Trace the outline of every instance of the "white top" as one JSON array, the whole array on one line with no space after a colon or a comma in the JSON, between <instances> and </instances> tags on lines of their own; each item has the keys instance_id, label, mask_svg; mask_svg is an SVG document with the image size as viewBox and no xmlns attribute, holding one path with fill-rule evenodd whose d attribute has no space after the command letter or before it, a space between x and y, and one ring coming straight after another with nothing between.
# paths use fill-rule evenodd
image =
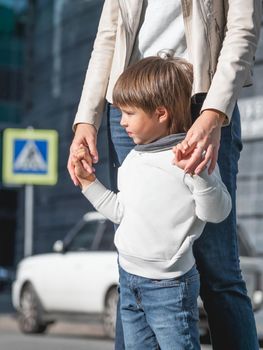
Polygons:
<instances>
[{"instance_id":1,"label":"white top","mask_svg":"<svg viewBox=\"0 0 263 350\"><path fill-rule=\"evenodd\" d=\"M225 219L231 210L231 198L221 179L218 168L209 176L206 170L199 176L192 177L176 166L172 165L173 154L171 149L152 152L141 152L132 150L126 158L118 172L118 195L107 189L97 180L85 189L82 192L98 211L115 223L120 224L115 234L115 244L119 253L119 262L122 268L130 273L148 278L164 279L176 277L182 275L192 268L195 262L192 250L193 241L201 235L206 221L217 223Z\"/></svg>"},{"instance_id":2,"label":"white top","mask_svg":"<svg viewBox=\"0 0 263 350\"><path fill-rule=\"evenodd\" d=\"M141 23L130 61L131 64L145 57L156 56L158 52L163 49L171 49L175 51L176 56L187 58L187 50L184 25L181 4L181 0L167 0L163 1L157 0L143 0L143 7L140 21Z\"/></svg>"}]
</instances>

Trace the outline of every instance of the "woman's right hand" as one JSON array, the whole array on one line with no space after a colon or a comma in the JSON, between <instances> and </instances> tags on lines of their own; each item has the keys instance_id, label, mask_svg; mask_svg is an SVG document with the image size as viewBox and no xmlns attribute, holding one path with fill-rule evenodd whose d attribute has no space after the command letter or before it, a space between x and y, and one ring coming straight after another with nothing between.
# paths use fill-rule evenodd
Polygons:
<instances>
[{"instance_id":1,"label":"woman's right hand","mask_svg":"<svg viewBox=\"0 0 263 350\"><path fill-rule=\"evenodd\" d=\"M87 147L88 151L86 155L85 159L82 160L82 165L91 175L94 171L93 164L98 162L98 154L96 145L97 139L97 130L92 124L84 123L77 124L74 137L70 147L70 152L67 165L68 170L73 183L77 186L80 184L75 174L75 168L74 164L76 159L75 157L75 153L82 145Z\"/></svg>"}]
</instances>

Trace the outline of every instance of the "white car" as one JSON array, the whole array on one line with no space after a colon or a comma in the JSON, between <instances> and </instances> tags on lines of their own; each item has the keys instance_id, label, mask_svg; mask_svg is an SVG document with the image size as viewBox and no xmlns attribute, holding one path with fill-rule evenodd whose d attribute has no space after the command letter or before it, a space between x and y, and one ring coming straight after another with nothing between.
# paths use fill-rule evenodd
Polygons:
<instances>
[{"instance_id":1,"label":"white car","mask_svg":"<svg viewBox=\"0 0 263 350\"><path fill-rule=\"evenodd\" d=\"M88 316L96 319L100 318L103 322L106 335L113 338L115 334L116 309L118 296L117 290L118 282L117 254L115 250L113 241L114 235L114 225L97 212L91 212L85 215L82 219L62 241L54 242L54 253L37 255L23 259L18 266L16 277L12 287L12 296L13 304L18 312L20 329L25 333L43 333L50 324L64 317L77 316ZM241 266L244 278L247 284L248 292L253 304L254 311L261 309L263 302L263 257L255 257L246 235L239 227L238 234L241 257ZM199 326L201 335L208 336L208 321L199 297L200 322Z\"/></svg>"},{"instance_id":2,"label":"white car","mask_svg":"<svg viewBox=\"0 0 263 350\"><path fill-rule=\"evenodd\" d=\"M54 245L54 253L37 255L23 259L18 266L16 277L12 287L12 301L19 314L18 318L20 329L25 333L41 333L46 330L47 326L63 316L90 316L102 319L106 335L114 338L115 328L118 276L117 257L113 242L114 232L114 225L97 212L89 212L81 220L65 238L63 242L58 240Z\"/></svg>"}]
</instances>

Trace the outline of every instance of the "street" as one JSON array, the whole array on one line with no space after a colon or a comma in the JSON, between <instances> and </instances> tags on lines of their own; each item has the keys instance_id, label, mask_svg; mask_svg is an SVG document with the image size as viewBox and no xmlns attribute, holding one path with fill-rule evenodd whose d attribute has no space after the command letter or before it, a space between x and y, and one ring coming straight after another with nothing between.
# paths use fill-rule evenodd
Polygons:
<instances>
[{"instance_id":1,"label":"street","mask_svg":"<svg viewBox=\"0 0 263 350\"><path fill-rule=\"evenodd\" d=\"M71 336L66 334L62 335L53 335L27 336L21 334L17 332L13 333L6 332L0 331L0 346L1 350L63 350L88 350L113 350L113 342L107 340L92 338L87 337L87 338Z\"/></svg>"},{"instance_id":2,"label":"street","mask_svg":"<svg viewBox=\"0 0 263 350\"><path fill-rule=\"evenodd\" d=\"M3 350L114 350L114 342L104 338L102 327L97 324L87 324L63 322L59 322L51 328L49 332L43 335L23 335L18 329L14 314L0 314L0 349ZM212 350L211 345L202 345L201 350Z\"/></svg>"},{"instance_id":3,"label":"street","mask_svg":"<svg viewBox=\"0 0 263 350\"><path fill-rule=\"evenodd\" d=\"M114 345L113 341L106 340L102 338L98 338L90 336L77 335L65 334L51 334L35 336L24 335L16 331L7 331L1 330L0 326L0 349L3 350L71 350L114 350ZM212 348L209 346L202 346L202 350L209 350Z\"/></svg>"},{"instance_id":4,"label":"street","mask_svg":"<svg viewBox=\"0 0 263 350\"><path fill-rule=\"evenodd\" d=\"M85 350L114 350L114 342L105 338L102 325L97 323L65 322L59 322L51 326L47 333L43 335L25 335L20 332L17 325L16 316L12 307L9 293L0 293L0 349L3 350ZM202 345L201 350L212 350L211 346L207 345ZM258 325L262 325L262 312L261 316L257 317ZM262 326L257 328L262 330Z\"/></svg>"},{"instance_id":5,"label":"street","mask_svg":"<svg viewBox=\"0 0 263 350\"><path fill-rule=\"evenodd\" d=\"M97 323L88 323L88 324L77 322L59 322L52 326L45 335L25 335L20 332L17 325L16 316L12 307L10 297L10 293L6 292L0 294L0 349L3 350L85 350L114 350L114 342L105 338L103 330L101 325ZM211 350L211 346L202 346L202 350Z\"/></svg>"},{"instance_id":6,"label":"street","mask_svg":"<svg viewBox=\"0 0 263 350\"><path fill-rule=\"evenodd\" d=\"M114 342L104 338L102 327L97 324L89 324L61 322L50 328L50 330L47 334L41 335L23 335L18 329L14 314L0 314L0 350L74 350L114 350ZM210 346L203 345L201 350L211 350Z\"/></svg>"}]
</instances>

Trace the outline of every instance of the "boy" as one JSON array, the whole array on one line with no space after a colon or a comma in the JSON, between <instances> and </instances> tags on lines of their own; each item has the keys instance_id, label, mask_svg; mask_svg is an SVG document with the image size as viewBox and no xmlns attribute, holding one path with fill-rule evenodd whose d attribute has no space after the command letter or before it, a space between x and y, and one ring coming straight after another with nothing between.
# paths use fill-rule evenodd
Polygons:
<instances>
[{"instance_id":1,"label":"boy","mask_svg":"<svg viewBox=\"0 0 263 350\"><path fill-rule=\"evenodd\" d=\"M119 78L114 88L113 95L114 105L122 110L121 124L136 145L126 158L118 172L118 194L108 190L91 174L84 169L82 162L87 156L88 152L85 147L80 147L75 156L75 173L82 187L82 192L95 208L111 220L119 225L115 237L115 242L119 255L121 316L124 330L125 349L157 349L200 349L197 323L198 319L197 299L199 292L199 279L192 250L193 243L201 234L207 221L216 223L226 219L231 209L231 199L220 177L218 167L210 177L205 169L200 175L185 174L183 170L185 159L181 159L181 152L176 153L175 167L172 163L173 156L172 147L182 141L191 125L190 107L192 83L192 67L185 60L177 58L148 57L129 67Z\"/></svg>"}]
</instances>

